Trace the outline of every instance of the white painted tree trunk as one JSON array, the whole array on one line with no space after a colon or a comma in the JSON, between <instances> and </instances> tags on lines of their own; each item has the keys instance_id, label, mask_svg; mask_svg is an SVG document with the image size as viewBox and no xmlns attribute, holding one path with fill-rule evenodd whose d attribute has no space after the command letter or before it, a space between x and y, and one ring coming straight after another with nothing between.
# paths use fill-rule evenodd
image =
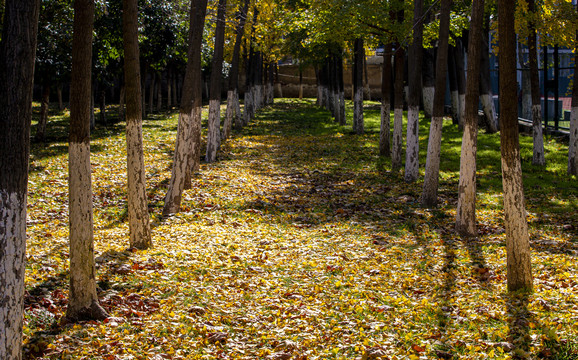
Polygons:
<instances>
[{"instance_id":1,"label":"white painted tree trunk","mask_svg":"<svg viewBox=\"0 0 578 360\"><path fill-rule=\"evenodd\" d=\"M405 170L405 174L404 178L406 182L413 182L417 180L419 175L419 106L412 106L408 108L407 138L407 142Z\"/></svg>"},{"instance_id":2,"label":"white painted tree trunk","mask_svg":"<svg viewBox=\"0 0 578 360\"><path fill-rule=\"evenodd\" d=\"M233 120L236 116L235 112L236 112L234 101L235 94L235 90L228 90L227 95L227 104L225 118L223 126L222 141L230 137L232 129Z\"/></svg>"},{"instance_id":3,"label":"white painted tree trunk","mask_svg":"<svg viewBox=\"0 0 578 360\"><path fill-rule=\"evenodd\" d=\"M210 100L209 105L208 133L207 136L207 146L205 160L209 163L215 162L217 158L217 151L220 145L220 100Z\"/></svg>"},{"instance_id":4,"label":"white painted tree trunk","mask_svg":"<svg viewBox=\"0 0 578 360\"><path fill-rule=\"evenodd\" d=\"M354 122L355 126L354 131L358 134L364 134L364 128L363 105L363 93L364 89L360 85L357 89L354 96Z\"/></svg>"},{"instance_id":5,"label":"white painted tree trunk","mask_svg":"<svg viewBox=\"0 0 578 360\"><path fill-rule=\"evenodd\" d=\"M435 87L433 86L427 86L422 89L423 93L422 94L424 108L424 112L430 116L432 116L433 112L434 102Z\"/></svg>"},{"instance_id":6,"label":"white painted tree trunk","mask_svg":"<svg viewBox=\"0 0 578 360\"><path fill-rule=\"evenodd\" d=\"M463 94L459 94L459 128L462 129L463 129L465 120L465 108L466 106L465 93Z\"/></svg>"},{"instance_id":7,"label":"white painted tree trunk","mask_svg":"<svg viewBox=\"0 0 578 360\"><path fill-rule=\"evenodd\" d=\"M126 133L127 147L127 170L128 192L128 215L130 234L130 244L132 248L145 249L152 246L151 234L147 201L146 186L146 174L144 160L143 146L142 121L127 121L127 129Z\"/></svg>"},{"instance_id":8,"label":"white painted tree trunk","mask_svg":"<svg viewBox=\"0 0 578 360\"><path fill-rule=\"evenodd\" d=\"M578 176L578 106L573 106L571 110L570 123L570 135L569 133L570 140L569 145L568 168L568 174Z\"/></svg>"},{"instance_id":9,"label":"white painted tree trunk","mask_svg":"<svg viewBox=\"0 0 578 360\"><path fill-rule=\"evenodd\" d=\"M476 164L477 142L477 127L465 125L463 134L460 161L460 173L458 189L458 199L456 221L456 231L462 235L467 236L474 236L477 234L475 213L476 195Z\"/></svg>"},{"instance_id":10,"label":"white painted tree trunk","mask_svg":"<svg viewBox=\"0 0 578 360\"><path fill-rule=\"evenodd\" d=\"M431 121L430 126L425 174L421 203L424 205L437 205L437 196L439 184L439 176L440 158L443 122L443 117L433 117Z\"/></svg>"},{"instance_id":11,"label":"white painted tree trunk","mask_svg":"<svg viewBox=\"0 0 578 360\"><path fill-rule=\"evenodd\" d=\"M451 91L450 95L451 97L451 104L452 118L454 122L459 124L460 122L460 118L459 120L460 114L460 102L459 93L456 89L455 91Z\"/></svg>"},{"instance_id":12,"label":"white painted tree trunk","mask_svg":"<svg viewBox=\"0 0 578 360\"><path fill-rule=\"evenodd\" d=\"M494 102L490 94L482 94L480 98L483 110L487 122L488 130L489 132L494 133L498 131L498 127L497 118Z\"/></svg>"},{"instance_id":13,"label":"white painted tree trunk","mask_svg":"<svg viewBox=\"0 0 578 360\"><path fill-rule=\"evenodd\" d=\"M522 118L529 120L532 119L532 100L531 91L530 72L528 68L524 67L526 71L522 71Z\"/></svg>"},{"instance_id":14,"label":"white painted tree trunk","mask_svg":"<svg viewBox=\"0 0 578 360\"><path fill-rule=\"evenodd\" d=\"M243 124L244 126L248 125L251 119L252 119L253 107L253 100L252 87L251 87L246 90L244 97L244 107L243 120Z\"/></svg>"},{"instance_id":15,"label":"white painted tree trunk","mask_svg":"<svg viewBox=\"0 0 578 360\"><path fill-rule=\"evenodd\" d=\"M392 168L397 169L401 168L402 164L402 158L403 140L402 136L403 116L403 108L394 108L394 127L392 141Z\"/></svg>"},{"instance_id":16,"label":"white painted tree trunk","mask_svg":"<svg viewBox=\"0 0 578 360\"><path fill-rule=\"evenodd\" d=\"M26 218L27 198L26 194L10 193L3 190L0 195L0 325L2 332L0 332L0 359L21 359L22 330L23 326L25 257L26 245Z\"/></svg>"},{"instance_id":17,"label":"white painted tree trunk","mask_svg":"<svg viewBox=\"0 0 578 360\"><path fill-rule=\"evenodd\" d=\"M269 104L270 105L274 103L274 87L273 83L268 83L267 88L267 104Z\"/></svg>"},{"instance_id":18,"label":"white painted tree trunk","mask_svg":"<svg viewBox=\"0 0 578 360\"><path fill-rule=\"evenodd\" d=\"M75 321L86 319L103 319L108 316L99 305L96 289L94 251L93 238L93 208L91 178L90 147L89 143L82 143L70 142L69 147L69 211L70 231L69 235L70 255L70 291L67 316L70 320Z\"/></svg>"},{"instance_id":19,"label":"white painted tree trunk","mask_svg":"<svg viewBox=\"0 0 578 360\"><path fill-rule=\"evenodd\" d=\"M163 215L175 214L179 212L182 194L185 188L185 184L187 173L191 173L192 161L189 157L192 149L194 148L192 139L193 127L193 117L192 113L180 112L179 116L174 156L171 176L170 180L169 189L165 198L165 204L163 210Z\"/></svg>"},{"instance_id":20,"label":"white painted tree trunk","mask_svg":"<svg viewBox=\"0 0 578 360\"><path fill-rule=\"evenodd\" d=\"M533 134L533 158L532 163L535 165L544 166L546 162L545 157L544 148L544 144L542 128L542 123L541 108L540 104L536 105L532 105Z\"/></svg>"},{"instance_id":21,"label":"white painted tree trunk","mask_svg":"<svg viewBox=\"0 0 578 360\"><path fill-rule=\"evenodd\" d=\"M323 107L324 102L323 97L324 92L323 87L322 85L318 85L317 88L317 100L316 105L320 107Z\"/></svg>"},{"instance_id":22,"label":"white painted tree trunk","mask_svg":"<svg viewBox=\"0 0 578 360\"><path fill-rule=\"evenodd\" d=\"M238 89L234 89L234 95L233 102L235 115L234 120L235 118L235 124L236 128L241 129L242 127L243 119L242 115L243 115L241 111L240 104Z\"/></svg>"},{"instance_id":23,"label":"white painted tree trunk","mask_svg":"<svg viewBox=\"0 0 578 360\"><path fill-rule=\"evenodd\" d=\"M386 102L385 99L382 99L381 104L381 113L380 136L379 148L380 150L380 155L389 156L390 154L390 131L391 127L390 124L391 106L389 101Z\"/></svg>"}]
</instances>

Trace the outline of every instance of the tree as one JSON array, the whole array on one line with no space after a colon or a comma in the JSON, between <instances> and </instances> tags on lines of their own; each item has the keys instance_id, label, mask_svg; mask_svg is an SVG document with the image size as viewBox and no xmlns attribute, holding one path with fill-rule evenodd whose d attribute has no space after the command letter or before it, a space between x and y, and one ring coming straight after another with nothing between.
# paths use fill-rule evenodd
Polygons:
<instances>
[{"instance_id":1,"label":"tree","mask_svg":"<svg viewBox=\"0 0 578 360\"><path fill-rule=\"evenodd\" d=\"M451 0L442 0L440 13L439 42L437 53L437 58L435 76L435 86L432 117L430 127L424 184L421 199L422 206L436 206L437 202L437 193L439 182L439 170L444 109L448 55L449 28L450 20Z\"/></svg>"},{"instance_id":2,"label":"tree","mask_svg":"<svg viewBox=\"0 0 578 360\"><path fill-rule=\"evenodd\" d=\"M458 198L456 222L456 231L465 236L473 236L477 235L475 210L476 196L476 164L479 96L480 52L480 43L482 38L484 9L484 0L473 0L472 5L472 16L469 36L468 53L469 57L467 73L464 119L463 123L464 129L462 140L460 163L460 175L458 189Z\"/></svg>"},{"instance_id":3,"label":"tree","mask_svg":"<svg viewBox=\"0 0 578 360\"><path fill-rule=\"evenodd\" d=\"M408 114L406 146L405 181L410 182L416 181L419 175L419 113L421 82L422 56L423 48L422 44L423 32L422 14L423 0L414 0L414 17L413 42L411 46L409 57L409 68L410 72L409 81Z\"/></svg>"},{"instance_id":4,"label":"tree","mask_svg":"<svg viewBox=\"0 0 578 360\"><path fill-rule=\"evenodd\" d=\"M125 83L126 113L127 164L128 198L128 214L130 234L130 246L139 249L149 248L152 244L147 202L142 127L142 114L140 66L138 39L138 15L137 0L123 0L123 27Z\"/></svg>"},{"instance_id":5,"label":"tree","mask_svg":"<svg viewBox=\"0 0 578 360\"><path fill-rule=\"evenodd\" d=\"M227 95L227 105L225 121L223 127L223 138L225 139L229 137L233 123L233 117L235 120L235 125L238 129L242 127L242 121L239 100L238 88L239 86L239 73L240 53L245 24L249 5L249 0L244 0L243 5L240 5L240 9L238 15L238 23L236 29L235 41L231 64L231 68L229 74L229 85Z\"/></svg>"},{"instance_id":6,"label":"tree","mask_svg":"<svg viewBox=\"0 0 578 360\"><path fill-rule=\"evenodd\" d=\"M486 15L484 21L484 29L480 47L481 45L480 94L480 100L485 118L485 124L486 132L490 133L494 133L498 131L497 117L494 103L491 85L490 68L489 30L490 32L489 20L489 16Z\"/></svg>"},{"instance_id":7,"label":"tree","mask_svg":"<svg viewBox=\"0 0 578 360\"><path fill-rule=\"evenodd\" d=\"M500 76L499 83L500 107L502 172L506 237L507 263L507 287L510 292L519 290L532 291L533 286L532 282L531 257L523 188L518 132L517 97L516 64L516 34L514 28L514 22L515 2L508 0L498 0L498 18L499 22L498 33L500 46L499 51Z\"/></svg>"},{"instance_id":8,"label":"tree","mask_svg":"<svg viewBox=\"0 0 578 360\"><path fill-rule=\"evenodd\" d=\"M94 0L74 0L74 15L72 57L70 112L69 159L69 213L70 229L69 233L70 259L70 281L69 300L66 316L68 320L73 322L92 319L103 319L109 316L99 304L96 289L93 235L93 212L90 157L90 112L92 53L92 36L94 16Z\"/></svg>"},{"instance_id":9,"label":"tree","mask_svg":"<svg viewBox=\"0 0 578 360\"><path fill-rule=\"evenodd\" d=\"M208 122L208 133L207 138L206 161L210 163L216 161L217 151L220 145L221 138L220 129L220 114L221 92L221 83L223 63L223 53L225 29L226 0L219 0L217 14L214 47L214 52L212 61L210 85L209 115Z\"/></svg>"},{"instance_id":10,"label":"tree","mask_svg":"<svg viewBox=\"0 0 578 360\"><path fill-rule=\"evenodd\" d=\"M539 73L538 66L538 59L537 36L536 28L534 20L530 20L529 27L528 41L529 49L529 64L532 108L533 136L533 157L532 164L543 166L545 165L544 142L542 128L542 119L540 99ZM528 0L529 4L529 10L531 15L535 15L536 11L535 6L535 0Z\"/></svg>"},{"instance_id":11,"label":"tree","mask_svg":"<svg viewBox=\"0 0 578 360\"><path fill-rule=\"evenodd\" d=\"M163 211L164 215L175 213L179 211L182 195L187 177L198 165L200 156L202 94L201 53L201 49L207 4L207 0L191 0L190 15L190 35L188 53L188 58L181 98L176 142L171 177Z\"/></svg>"},{"instance_id":12,"label":"tree","mask_svg":"<svg viewBox=\"0 0 578 360\"><path fill-rule=\"evenodd\" d=\"M572 100L570 122L570 140L569 145L568 168L568 174L578 176L578 74L578 29L576 32L574 45L575 49L574 54L574 75L572 96Z\"/></svg>"},{"instance_id":13,"label":"tree","mask_svg":"<svg viewBox=\"0 0 578 360\"><path fill-rule=\"evenodd\" d=\"M404 81L405 49L398 43L394 56L395 77L394 82L394 126L392 140L392 169L396 170L402 167L402 153L403 141L402 137L403 113L403 105L404 101L403 97L404 85ZM401 16L403 16L403 11L401 11Z\"/></svg>"},{"instance_id":14,"label":"tree","mask_svg":"<svg viewBox=\"0 0 578 360\"><path fill-rule=\"evenodd\" d=\"M382 97L381 102L381 115L380 134L379 151L380 155L390 157L391 155L390 127L391 119L391 101L392 75L393 68L392 63L393 47L393 43L390 42L385 44L384 48L383 59L381 94ZM392 20L395 18L395 13L393 13Z\"/></svg>"},{"instance_id":15,"label":"tree","mask_svg":"<svg viewBox=\"0 0 578 360\"><path fill-rule=\"evenodd\" d=\"M363 107L363 65L365 56L364 43L362 38L357 38L354 42L353 86L354 94L354 109L353 130L358 134L363 134L364 130Z\"/></svg>"},{"instance_id":16,"label":"tree","mask_svg":"<svg viewBox=\"0 0 578 360\"><path fill-rule=\"evenodd\" d=\"M26 245L26 222L28 166L30 148L29 141L32 111L32 99L33 79L39 9L39 0L7 0L4 9L4 19L2 37L0 44L0 126L0 155L2 159L0 163L0 358L10 360L22 359L22 335L24 312L25 253Z\"/></svg>"}]
</instances>

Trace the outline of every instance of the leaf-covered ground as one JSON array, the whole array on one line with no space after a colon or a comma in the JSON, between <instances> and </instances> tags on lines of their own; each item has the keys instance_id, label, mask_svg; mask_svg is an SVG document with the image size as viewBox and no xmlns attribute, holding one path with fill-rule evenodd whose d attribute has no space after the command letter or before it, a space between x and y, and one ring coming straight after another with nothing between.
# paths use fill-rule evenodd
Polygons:
<instances>
[{"instance_id":1,"label":"leaf-covered ground","mask_svg":"<svg viewBox=\"0 0 578 360\"><path fill-rule=\"evenodd\" d=\"M144 121L145 155L154 247L147 251L127 251L124 124L100 126L92 137L92 152L97 274L101 301L113 317L104 322L58 325L66 309L68 252L66 113L51 117L47 145L33 145L30 177L25 348L25 358L66 359L491 359L522 358L571 359L578 358L578 253L576 211L578 207L576 180L565 176L566 144L546 138L548 166L544 169L531 166L531 137L521 137L535 288L534 295L510 297L506 292L505 239L501 199L499 135L479 134L478 240L461 240L453 231L459 173L460 134L451 122L445 123L439 208L426 210L418 205L421 183L408 184L377 153L379 110L375 102L366 109L367 135L358 136L334 124L327 113L314 107L312 101L278 100L275 106L261 111L253 123L223 145L219 163L203 164L185 195L181 213L165 219L160 216L170 172L176 127L176 115L166 114ZM420 132L422 156L427 145L427 120L423 120Z\"/></svg>"}]
</instances>

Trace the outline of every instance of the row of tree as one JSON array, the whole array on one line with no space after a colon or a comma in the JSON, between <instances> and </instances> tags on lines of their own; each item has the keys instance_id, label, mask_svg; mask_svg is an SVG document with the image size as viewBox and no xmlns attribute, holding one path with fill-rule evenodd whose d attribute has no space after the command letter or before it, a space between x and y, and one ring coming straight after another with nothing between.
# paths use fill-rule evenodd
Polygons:
<instances>
[{"instance_id":1,"label":"row of tree","mask_svg":"<svg viewBox=\"0 0 578 360\"><path fill-rule=\"evenodd\" d=\"M3 159L1 166L0 255L0 359L21 359L23 314L28 162L35 60L43 65L37 67L37 78L52 76L43 73L43 66L51 67L36 55L40 0L6 1L0 57L3 67L0 76L3 81L3 109L0 113L3 145L0 149ZM93 216L90 153L90 132L92 111L93 75L99 72L94 60L103 54L95 54L99 40L110 35L106 30L103 36L98 29L94 38L96 8L94 0L75 0L71 11L74 15L71 29L55 31L54 35L71 34L69 163L70 277L69 301L66 316L67 321L107 318L108 314L99 304L96 288L93 237ZM210 106L206 161L215 161L221 140L230 136L233 122L238 129L247 124L259 109L272 101L272 66L260 50L254 29L258 12L255 7L250 39L245 39L249 53L246 61L248 88L245 92L245 115L240 113L238 81L241 48L250 1L244 0L239 4L235 19L235 42L231 64L226 117L221 133L220 101L227 5L227 0L218 0L211 70ZM119 41L123 57L114 59L123 68L122 79L123 99L126 104L127 174L128 214L131 248L144 249L152 245L146 194L142 128L143 104L143 65L149 67L146 42L140 42L138 4L136 0L123 0L118 13L122 14L121 40L111 36L107 41ZM185 73L183 77L176 146L171 177L163 214L178 213L183 190L191 185L191 175L199 166L201 141L202 69L208 0L193 0L190 4ZM266 87L262 82L263 76L268 80Z\"/></svg>"},{"instance_id":2,"label":"row of tree","mask_svg":"<svg viewBox=\"0 0 578 360\"><path fill-rule=\"evenodd\" d=\"M143 249L152 245L147 206L142 140L142 122L147 77L149 81L149 106L162 97L163 73L169 105L180 97L178 128L171 177L163 211L166 216L179 211L183 190L191 186L191 176L199 167L201 156L201 119L203 68L210 69L208 134L205 161L216 161L220 143L231 135L231 128L247 125L258 109L272 101L275 62L284 54L290 54L302 64L315 64L318 81L318 104L329 109L338 123L345 124L343 73L344 57L354 59L354 132L364 133L362 83L365 48L384 43L384 54L380 153L391 156L393 169L402 166L404 89L407 85L408 124L406 138L405 181L412 182L419 178L419 114L422 95L426 112L432 116L422 203L433 207L437 201L445 77L449 77L455 117L464 129L456 228L462 235L475 235L475 164L479 98L487 105L489 86L483 84L487 44L483 39L491 27L497 25L499 42L502 161L508 254L508 289L532 289L527 227L525 217L517 133L516 35L529 28L528 37L535 37L536 28L544 33L545 16L525 16L524 9L507 0L500 0L497 7L489 1L473 0L471 6L446 0L429 2L396 0L344 2L337 0L239 0L191 0L189 9L180 1L145 0L139 5L136 0L114 0L95 6L94 0L57 1L7 0L4 7L3 32L0 47L0 80L5 84L0 95L0 153L3 160L0 166L0 297L0 358L16 359L20 357L23 302L27 177L35 58L37 66L36 83L58 83L51 74L70 74L69 202L70 216L70 298L66 316L70 321L108 317L97 301L94 265L90 171L90 128L94 93L100 93L101 111L105 109L103 89L116 82L121 84L120 98L126 105L128 203L131 247ZM576 172L578 92L575 83L568 172ZM72 43L70 55L65 46L54 52L50 45L36 46L37 33L48 31ZM222 126L220 112L222 73L228 72L227 108ZM567 26L556 39L576 30L575 16L562 11L557 15ZM244 110L241 114L239 100L239 76L242 62L245 69ZM51 19L39 22L40 6L56 6ZM540 7L569 6L566 1L547 0ZM465 62L460 47L468 47L467 78L463 70ZM69 27L54 19L75 14ZM485 107L490 129L495 128L493 112ZM435 75L422 77L422 70L435 65ZM433 63L432 52L423 48L436 43L437 57ZM529 14L539 14L534 5L526 7ZM393 103L393 137L390 128ZM537 144L541 137L535 126ZM521 19L532 19L528 26ZM72 59L69 71L66 59Z\"/></svg>"}]
</instances>

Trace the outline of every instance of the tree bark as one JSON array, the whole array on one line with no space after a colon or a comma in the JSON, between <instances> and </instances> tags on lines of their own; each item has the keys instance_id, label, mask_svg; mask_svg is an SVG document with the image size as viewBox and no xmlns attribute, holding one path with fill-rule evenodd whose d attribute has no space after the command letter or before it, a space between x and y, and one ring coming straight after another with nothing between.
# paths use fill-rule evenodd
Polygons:
<instances>
[{"instance_id":1,"label":"tree bark","mask_svg":"<svg viewBox=\"0 0 578 360\"><path fill-rule=\"evenodd\" d=\"M50 92L50 84L44 84L43 86L41 107L39 119L34 139L35 142L45 142L45 137L46 132L48 117L49 106Z\"/></svg>"},{"instance_id":2,"label":"tree bark","mask_svg":"<svg viewBox=\"0 0 578 360\"><path fill-rule=\"evenodd\" d=\"M484 29L481 42L480 87L480 100L483 109L485 120L486 133L494 133L498 131L498 125L496 112L493 97L490 78L490 60L489 55L490 51L489 46L489 16L486 16L484 20Z\"/></svg>"},{"instance_id":3,"label":"tree bark","mask_svg":"<svg viewBox=\"0 0 578 360\"><path fill-rule=\"evenodd\" d=\"M442 0L441 5L440 17L439 40L435 76L435 89L433 101L432 117L430 127L426 165L424 182L421 200L421 205L434 208L437 204L437 198L439 182L439 173L444 107L447 74L449 30L450 20L451 0Z\"/></svg>"},{"instance_id":4,"label":"tree bark","mask_svg":"<svg viewBox=\"0 0 578 360\"><path fill-rule=\"evenodd\" d=\"M182 193L186 186L185 181L188 173L189 177L191 172L199 166L200 156L201 124L202 95L201 60L201 47L207 4L207 0L192 0L190 11L190 35L188 53L188 58L183 86L176 141L171 177L163 211L163 215L173 214L179 211L182 197Z\"/></svg>"},{"instance_id":5,"label":"tree bark","mask_svg":"<svg viewBox=\"0 0 578 360\"><path fill-rule=\"evenodd\" d=\"M423 4L423 0L414 0L413 42L410 51L410 62L408 109L406 154L405 173L405 182L412 182L416 181L419 175L419 114L421 82L422 58L423 48L422 44L423 32L422 12Z\"/></svg>"},{"instance_id":6,"label":"tree bark","mask_svg":"<svg viewBox=\"0 0 578 360\"><path fill-rule=\"evenodd\" d=\"M359 135L364 133L363 104L363 64L365 55L363 39L361 38L357 38L354 43L354 65L353 76L354 98L354 109L353 130Z\"/></svg>"},{"instance_id":7,"label":"tree bark","mask_svg":"<svg viewBox=\"0 0 578 360\"><path fill-rule=\"evenodd\" d=\"M427 49L423 49L423 64L422 68L423 72L422 77L422 96L424 112L424 116L427 118L431 118L433 115L434 100L436 83L434 71L435 62L434 59L434 48L429 48ZM444 88L444 94L445 92L445 86Z\"/></svg>"},{"instance_id":8,"label":"tree bark","mask_svg":"<svg viewBox=\"0 0 578 360\"><path fill-rule=\"evenodd\" d=\"M28 179L28 165L30 149L29 141L32 112L32 98L39 4L39 0L6 0L2 38L0 45L0 107L0 155L2 159L0 163L0 359L17 360L22 359L22 334L24 314L26 228L27 189Z\"/></svg>"},{"instance_id":9,"label":"tree bark","mask_svg":"<svg viewBox=\"0 0 578 360\"><path fill-rule=\"evenodd\" d=\"M123 25L125 89L127 107L126 120L127 163L128 199L128 214L130 238L130 244L131 248L145 249L152 246L146 190L146 173L145 169L142 128L141 90L140 67L138 39L138 15L137 0L123 0Z\"/></svg>"},{"instance_id":10,"label":"tree bark","mask_svg":"<svg viewBox=\"0 0 578 360\"><path fill-rule=\"evenodd\" d=\"M470 23L468 54L468 60L464 120L464 130L462 140L460 163L460 175L458 189L458 198L456 222L456 231L463 236L477 236L475 207L476 199L476 164L478 121L479 89L480 63L480 43L482 38L484 7L484 0L473 0L472 5L472 17Z\"/></svg>"},{"instance_id":11,"label":"tree bark","mask_svg":"<svg viewBox=\"0 0 578 360\"><path fill-rule=\"evenodd\" d=\"M392 62L392 54L393 43L386 43L385 46L383 56L382 78L381 93L381 120L380 133L379 152L381 156L391 157L390 125L391 119L391 97L392 69L393 71Z\"/></svg>"},{"instance_id":12,"label":"tree bark","mask_svg":"<svg viewBox=\"0 0 578 360\"><path fill-rule=\"evenodd\" d=\"M234 121L236 127L238 128L242 127L242 120L240 110L238 90L239 86L239 75L240 53L247 13L249 5L249 0L245 0L243 4L240 7L238 14L239 21L237 25L235 42L234 46L230 73L229 74L229 84L227 96L227 105L225 121L223 128L223 138L225 139L229 137L231 133L231 129Z\"/></svg>"},{"instance_id":13,"label":"tree bark","mask_svg":"<svg viewBox=\"0 0 578 360\"><path fill-rule=\"evenodd\" d=\"M455 125L459 125L460 121L459 119L460 111L460 101L458 88L457 71L457 66L456 62L455 55L456 50L454 46L449 46L448 53L448 79L450 92L451 104L451 111L452 123Z\"/></svg>"},{"instance_id":14,"label":"tree bark","mask_svg":"<svg viewBox=\"0 0 578 360\"><path fill-rule=\"evenodd\" d=\"M394 127L392 141L392 170L399 170L402 166L402 159L403 139L402 135L403 131L403 115L404 93L404 81L405 49L398 43L394 58L395 71L394 96Z\"/></svg>"},{"instance_id":15,"label":"tree bark","mask_svg":"<svg viewBox=\"0 0 578 360\"><path fill-rule=\"evenodd\" d=\"M205 160L209 163L217 161L217 152L221 142L220 123L221 84L223 61L224 42L225 28L226 0L219 0L217 15L217 23L215 32L214 49L211 72L210 83L209 112L208 124L207 145Z\"/></svg>"},{"instance_id":16,"label":"tree bark","mask_svg":"<svg viewBox=\"0 0 578 360\"><path fill-rule=\"evenodd\" d=\"M517 105L516 58L516 36L514 26L515 3L508 0L498 0L498 16L500 23L498 31L500 42L499 62L500 66L499 81L500 94L501 142L502 171L504 198L504 208L506 235L507 265L507 287L509 292L518 291L532 291L533 287L528 229L527 225L520 156L518 126Z\"/></svg>"},{"instance_id":17,"label":"tree bark","mask_svg":"<svg viewBox=\"0 0 578 360\"><path fill-rule=\"evenodd\" d=\"M529 36L528 40L529 54L529 64L532 106L533 138L533 157L532 164L542 166L546 164L544 148L544 141L542 127L542 114L540 100L540 89L538 63L537 32L533 21L531 19L529 26ZM530 13L534 14L536 12L535 5L535 0L528 0L529 8Z\"/></svg>"},{"instance_id":18,"label":"tree bark","mask_svg":"<svg viewBox=\"0 0 578 360\"><path fill-rule=\"evenodd\" d=\"M459 102L458 109L458 125L460 130L463 130L464 123L465 109L466 78L465 67L465 57L463 44L461 38L456 40L456 47L454 47L454 56L456 67L456 77L458 89L458 98Z\"/></svg>"},{"instance_id":19,"label":"tree bark","mask_svg":"<svg viewBox=\"0 0 578 360\"><path fill-rule=\"evenodd\" d=\"M577 82L578 76L575 75L573 85L571 108L570 124L569 139L570 139L569 144L568 167L567 171L569 175L573 175L578 176L578 80ZM574 60L574 75L578 73L578 32L577 30L574 45L575 43Z\"/></svg>"},{"instance_id":20,"label":"tree bark","mask_svg":"<svg viewBox=\"0 0 578 360\"><path fill-rule=\"evenodd\" d=\"M66 317L70 321L74 322L84 320L100 320L109 316L99 304L96 289L93 235L93 213L90 152L90 105L91 83L92 53L92 38L94 15L94 0L75 0L74 7L70 112L69 161L69 184L70 258L70 281L69 300Z\"/></svg>"},{"instance_id":21,"label":"tree bark","mask_svg":"<svg viewBox=\"0 0 578 360\"><path fill-rule=\"evenodd\" d=\"M122 84L120 90L119 103L118 120L121 121L125 121L126 113L126 105L125 107L126 101L126 91L125 86L126 85ZM139 116L142 120L142 111L141 109L141 113ZM139 75L139 80L140 78L140 73ZM139 85L140 87L140 83L139 81ZM140 99L139 97L139 101L140 103ZM139 104L139 108L140 110L140 106Z\"/></svg>"}]
</instances>

